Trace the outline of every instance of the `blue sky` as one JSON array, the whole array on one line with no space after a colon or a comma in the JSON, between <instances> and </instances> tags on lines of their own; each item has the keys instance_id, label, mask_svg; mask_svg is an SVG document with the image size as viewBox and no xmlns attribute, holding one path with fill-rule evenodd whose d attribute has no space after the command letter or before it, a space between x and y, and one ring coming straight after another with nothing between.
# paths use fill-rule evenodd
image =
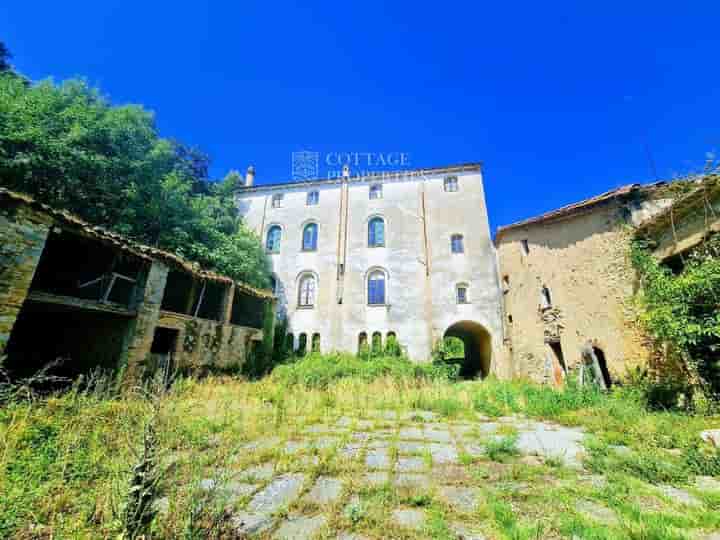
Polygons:
<instances>
[{"instance_id":1,"label":"blue sky","mask_svg":"<svg viewBox=\"0 0 720 540\"><path fill-rule=\"evenodd\" d=\"M106 0L41 3L12 1L0 3L0 37L14 53L14 65L32 79L84 76L109 94L115 103L140 103L155 111L161 134L199 147L211 155L213 176L255 164L258 183L289 180L291 151L310 150L326 155L345 152L406 153L412 168L482 160L492 228L625 184L654 180L646 148L650 149L659 176L665 179L701 166L707 153L720 149L719 2L451 2L432 3L367 1L351 4L334 2L286 3L222 1L185 3L164 1Z\"/></svg>"}]
</instances>

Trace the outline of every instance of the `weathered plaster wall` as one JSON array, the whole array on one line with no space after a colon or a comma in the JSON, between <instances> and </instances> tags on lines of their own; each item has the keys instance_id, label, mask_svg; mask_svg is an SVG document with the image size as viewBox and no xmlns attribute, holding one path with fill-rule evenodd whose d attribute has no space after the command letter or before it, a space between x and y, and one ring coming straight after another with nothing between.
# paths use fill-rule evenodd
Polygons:
<instances>
[{"instance_id":1,"label":"weathered plaster wall","mask_svg":"<svg viewBox=\"0 0 720 540\"><path fill-rule=\"evenodd\" d=\"M42 253L52 220L51 218L26 207L13 205L0 208L0 356L5 349L17 317L23 305L33 278L38 261Z\"/></svg>"},{"instance_id":2,"label":"weathered plaster wall","mask_svg":"<svg viewBox=\"0 0 720 540\"><path fill-rule=\"evenodd\" d=\"M614 378L624 374L627 367L647 361L648 353L643 336L637 326L631 298L636 279L628 257L630 233L625 221L626 213L617 201L613 200L561 220L540 222L521 229L507 230L498 241L500 271L510 282L505 286L504 303L509 351L515 376L524 376L542 382L551 377L553 353L545 342L550 333L558 333L566 364L570 369L580 363L580 348L590 340L604 351L610 373ZM542 285L549 287L553 310L540 310ZM524 254L521 242L525 238L529 244L529 254Z\"/></svg>"},{"instance_id":3,"label":"weathered plaster wall","mask_svg":"<svg viewBox=\"0 0 720 540\"><path fill-rule=\"evenodd\" d=\"M357 351L359 333L381 332L384 340L388 332L395 332L411 358L422 361L429 358L433 342L454 322L469 319L482 324L493 337L496 356L500 359L501 323L495 255L490 237L480 171L452 173L459 178L460 192L444 192L443 181L447 174L378 179L352 179L348 182L324 183L311 186L295 186L239 190L237 197L238 208L248 224L265 240L269 228L276 224L283 228L281 252L271 256L274 273L279 283L280 303L287 315L297 345L300 333L307 333L309 343L313 333L320 333L322 350ZM367 305L366 280L368 271L380 267L387 272L387 306ZM320 285L315 309L298 309L298 276L305 271L316 273ZM385 247L367 246L367 223L374 215L385 218ZM305 254L300 250L302 229L312 219L319 224L318 252ZM450 257L450 237L455 231L465 235L466 254ZM455 285L460 282L469 284L471 304L457 306L455 299ZM379 199L369 199L369 185L382 182L384 195ZM319 205L306 206L307 191L320 191ZM282 208L271 208L271 198L274 193L284 194Z\"/></svg>"}]
</instances>

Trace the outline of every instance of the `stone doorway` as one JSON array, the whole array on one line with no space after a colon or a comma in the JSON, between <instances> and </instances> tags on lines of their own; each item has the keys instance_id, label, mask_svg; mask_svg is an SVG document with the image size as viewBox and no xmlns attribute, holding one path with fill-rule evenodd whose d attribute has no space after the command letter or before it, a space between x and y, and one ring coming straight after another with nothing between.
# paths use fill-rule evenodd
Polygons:
<instances>
[{"instance_id":1,"label":"stone doorway","mask_svg":"<svg viewBox=\"0 0 720 540\"><path fill-rule=\"evenodd\" d=\"M460 321L451 325L445 332L443 337L456 337L463 341L464 347L464 358L461 365L460 376L464 378L484 378L488 376L490 372L492 352L492 342L490 334L483 325L473 321Z\"/></svg>"}]
</instances>

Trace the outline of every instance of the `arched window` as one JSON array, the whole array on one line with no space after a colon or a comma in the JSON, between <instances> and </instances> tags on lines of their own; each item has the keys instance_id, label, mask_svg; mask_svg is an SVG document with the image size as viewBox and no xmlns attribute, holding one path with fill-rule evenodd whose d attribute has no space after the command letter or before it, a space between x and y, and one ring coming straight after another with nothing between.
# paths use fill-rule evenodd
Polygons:
<instances>
[{"instance_id":1,"label":"arched window","mask_svg":"<svg viewBox=\"0 0 720 540\"><path fill-rule=\"evenodd\" d=\"M447 192L458 192L458 180L457 176L449 176L444 179L444 190Z\"/></svg>"},{"instance_id":2,"label":"arched window","mask_svg":"<svg viewBox=\"0 0 720 540\"><path fill-rule=\"evenodd\" d=\"M385 245L385 223L383 218L379 217L374 217L368 221L368 247L381 247Z\"/></svg>"},{"instance_id":3,"label":"arched window","mask_svg":"<svg viewBox=\"0 0 720 540\"><path fill-rule=\"evenodd\" d=\"M319 202L319 192L317 191L311 191L307 193L307 197L306 204L308 206L317 205Z\"/></svg>"},{"instance_id":4,"label":"arched window","mask_svg":"<svg viewBox=\"0 0 720 540\"><path fill-rule=\"evenodd\" d=\"M382 197L382 184L372 184L369 189L369 199L381 199Z\"/></svg>"},{"instance_id":5,"label":"arched window","mask_svg":"<svg viewBox=\"0 0 720 540\"><path fill-rule=\"evenodd\" d=\"M315 306L316 286L316 280L314 274L303 274L299 281L298 300L298 306L302 308L311 308Z\"/></svg>"},{"instance_id":6,"label":"arched window","mask_svg":"<svg viewBox=\"0 0 720 540\"><path fill-rule=\"evenodd\" d=\"M465 304L469 303L468 294L468 285L464 283L461 283L456 286L456 300L458 304Z\"/></svg>"},{"instance_id":7,"label":"arched window","mask_svg":"<svg viewBox=\"0 0 720 540\"><path fill-rule=\"evenodd\" d=\"M303 356L306 354L307 350L307 334L305 333L301 333L299 337L298 351L297 351L299 356Z\"/></svg>"},{"instance_id":8,"label":"arched window","mask_svg":"<svg viewBox=\"0 0 720 540\"><path fill-rule=\"evenodd\" d=\"M382 305L386 304L386 275L384 271L378 269L369 273L367 283L368 305Z\"/></svg>"},{"instance_id":9,"label":"arched window","mask_svg":"<svg viewBox=\"0 0 720 540\"><path fill-rule=\"evenodd\" d=\"M455 234L451 236L451 253L464 253L464 240L463 235L459 234Z\"/></svg>"},{"instance_id":10,"label":"arched window","mask_svg":"<svg viewBox=\"0 0 720 540\"><path fill-rule=\"evenodd\" d=\"M367 352L368 342L368 337L366 332L361 332L358 337L358 355L362 355L366 353Z\"/></svg>"},{"instance_id":11,"label":"arched window","mask_svg":"<svg viewBox=\"0 0 720 540\"><path fill-rule=\"evenodd\" d=\"M279 253L280 250L282 231L280 226L276 225L270 227L267 233L266 248L267 252L272 253Z\"/></svg>"},{"instance_id":12,"label":"arched window","mask_svg":"<svg viewBox=\"0 0 720 540\"><path fill-rule=\"evenodd\" d=\"M292 332L286 334L285 341L285 348L287 352L293 353L294 351L294 336Z\"/></svg>"},{"instance_id":13,"label":"arched window","mask_svg":"<svg viewBox=\"0 0 720 540\"><path fill-rule=\"evenodd\" d=\"M309 223L304 227L303 232L302 251L313 251L317 250L318 229L318 225L315 223Z\"/></svg>"},{"instance_id":14,"label":"arched window","mask_svg":"<svg viewBox=\"0 0 720 540\"><path fill-rule=\"evenodd\" d=\"M315 333L312 335L311 350L314 353L320 353L320 342L321 338L319 333Z\"/></svg>"},{"instance_id":15,"label":"arched window","mask_svg":"<svg viewBox=\"0 0 720 540\"><path fill-rule=\"evenodd\" d=\"M552 307L552 304L550 291L544 284L541 289L540 306L541 309L547 309Z\"/></svg>"},{"instance_id":16,"label":"arched window","mask_svg":"<svg viewBox=\"0 0 720 540\"><path fill-rule=\"evenodd\" d=\"M401 356L401 350L395 331L390 331L386 333L385 353L390 356Z\"/></svg>"},{"instance_id":17,"label":"arched window","mask_svg":"<svg viewBox=\"0 0 720 540\"><path fill-rule=\"evenodd\" d=\"M380 355L382 352L382 334L379 332L374 332L372 335L371 351L373 355Z\"/></svg>"}]
</instances>

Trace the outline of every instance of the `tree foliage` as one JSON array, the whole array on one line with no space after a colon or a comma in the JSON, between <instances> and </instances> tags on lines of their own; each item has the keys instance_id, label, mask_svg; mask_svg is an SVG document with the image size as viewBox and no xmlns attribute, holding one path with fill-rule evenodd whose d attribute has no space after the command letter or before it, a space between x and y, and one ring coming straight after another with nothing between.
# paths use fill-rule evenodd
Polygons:
<instances>
[{"instance_id":1,"label":"tree foliage","mask_svg":"<svg viewBox=\"0 0 720 540\"><path fill-rule=\"evenodd\" d=\"M683 269L674 274L670 268L662 265L651 255L644 244L639 241L634 244L631 253L632 261L642 280L642 292L640 296L641 318L650 334L660 344L666 347L689 368L690 373L698 376L699 383L716 395L720 394L720 237L716 235L685 256Z\"/></svg>"},{"instance_id":2,"label":"tree foliage","mask_svg":"<svg viewBox=\"0 0 720 540\"><path fill-rule=\"evenodd\" d=\"M48 204L70 210L92 223L112 229L142 242L175 252L206 267L263 288L270 282L267 262L259 239L241 223L233 203L232 189L238 173L231 173L221 182L208 181L208 157L195 148L159 136L153 114L138 105L113 106L99 91L81 80L70 80L57 84L49 79L33 85L9 71L0 75L0 182L8 188L28 193Z\"/></svg>"}]
</instances>

